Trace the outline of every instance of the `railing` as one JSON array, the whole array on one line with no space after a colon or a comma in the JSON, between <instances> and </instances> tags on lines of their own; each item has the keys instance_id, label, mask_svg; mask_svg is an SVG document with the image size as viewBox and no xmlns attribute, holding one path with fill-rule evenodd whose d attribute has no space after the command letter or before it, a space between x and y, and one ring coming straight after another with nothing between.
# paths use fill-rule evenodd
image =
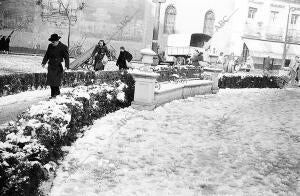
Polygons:
<instances>
[{"instance_id":1,"label":"railing","mask_svg":"<svg viewBox=\"0 0 300 196\"><path fill-rule=\"evenodd\" d=\"M290 29L288 35L288 41L291 42L300 43L300 30L294 29Z\"/></svg>"},{"instance_id":2,"label":"railing","mask_svg":"<svg viewBox=\"0 0 300 196\"><path fill-rule=\"evenodd\" d=\"M262 36L262 28L256 23L246 23L244 29L244 36L245 36L253 38L261 38Z\"/></svg>"}]
</instances>

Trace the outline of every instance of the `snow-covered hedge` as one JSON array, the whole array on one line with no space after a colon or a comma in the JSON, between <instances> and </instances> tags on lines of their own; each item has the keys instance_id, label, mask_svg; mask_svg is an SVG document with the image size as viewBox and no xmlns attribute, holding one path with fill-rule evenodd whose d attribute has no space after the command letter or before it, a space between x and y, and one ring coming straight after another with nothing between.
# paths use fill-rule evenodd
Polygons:
<instances>
[{"instance_id":1,"label":"snow-covered hedge","mask_svg":"<svg viewBox=\"0 0 300 196\"><path fill-rule=\"evenodd\" d=\"M30 196L41 195L38 188L42 181L47 180L51 171L55 169L58 160L62 158L64 154L63 147L68 146L84 133L82 128L92 124L93 120L124 107L129 106L132 100L132 81L128 79L128 75L124 74L122 79L126 80L127 84L117 81L112 84L103 84L88 86L79 86L75 88L67 94L48 101L41 102L37 105L32 107L21 115L18 121L10 123L7 127L0 131L0 195L7 196Z\"/></svg>"},{"instance_id":2,"label":"snow-covered hedge","mask_svg":"<svg viewBox=\"0 0 300 196\"><path fill-rule=\"evenodd\" d=\"M159 77L157 80L160 82L171 81L175 79L182 78L180 79L197 78L201 78L203 71L203 69L194 67L192 66L184 66L180 67L166 67L162 69L157 70L153 70L161 75ZM178 77L173 77L176 76Z\"/></svg>"},{"instance_id":3,"label":"snow-covered hedge","mask_svg":"<svg viewBox=\"0 0 300 196\"><path fill-rule=\"evenodd\" d=\"M255 75L244 74L244 75L229 74L225 74L220 77L219 82L219 88L282 88L288 83L289 79L289 77L285 75L273 76L266 76L257 74Z\"/></svg>"},{"instance_id":4,"label":"snow-covered hedge","mask_svg":"<svg viewBox=\"0 0 300 196\"><path fill-rule=\"evenodd\" d=\"M46 73L25 73L23 74L0 75L0 97L2 96L14 94L25 91L45 88L47 87L46 83L47 77ZM104 82L109 82L114 81L119 79L119 72L102 72L96 73L91 71L87 72L83 71L69 71L64 73L64 78L62 84L65 87L74 87L80 85L87 85L94 84L97 79L98 79Z\"/></svg>"}]
</instances>

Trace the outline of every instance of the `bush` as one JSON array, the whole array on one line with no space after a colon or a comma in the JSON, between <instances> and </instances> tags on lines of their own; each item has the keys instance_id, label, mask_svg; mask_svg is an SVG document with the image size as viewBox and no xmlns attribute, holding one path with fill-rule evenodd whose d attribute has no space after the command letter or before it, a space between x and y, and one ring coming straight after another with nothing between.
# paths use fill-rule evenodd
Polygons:
<instances>
[{"instance_id":1,"label":"bush","mask_svg":"<svg viewBox=\"0 0 300 196\"><path fill-rule=\"evenodd\" d=\"M30 90L43 89L47 87L47 73L27 73L24 74L0 75L0 96L10 95ZM118 80L122 78L127 79L132 77L126 73L122 73L117 71L108 72L106 71L96 73L91 71L90 72L80 71L72 71L70 72L65 72L62 83L62 87L75 87L79 85L92 85L97 81L101 83L110 83L114 81Z\"/></svg>"},{"instance_id":2,"label":"bush","mask_svg":"<svg viewBox=\"0 0 300 196\"><path fill-rule=\"evenodd\" d=\"M121 80L108 84L102 84L87 86L78 86L66 95L60 96L52 100L42 102L36 106L32 106L29 110L20 115L19 120L15 122L11 122L7 127L0 131L0 195L7 196L31 196L42 195L39 191L39 185L49 177L50 170L55 170L53 165L57 165L58 160L62 158L64 154L62 147L69 146L79 137L83 134L83 127L92 124L94 120L122 108L129 106L133 96L132 90L134 87L134 83L132 77L125 73L118 73L118 76ZM70 79L74 82L75 78Z\"/></svg>"},{"instance_id":3,"label":"bush","mask_svg":"<svg viewBox=\"0 0 300 196\"><path fill-rule=\"evenodd\" d=\"M194 67L169 67L161 70L155 71L160 74L159 78L158 79L157 78L158 82L170 81L181 78L181 79L194 78L201 78L203 71L202 69Z\"/></svg>"},{"instance_id":4,"label":"bush","mask_svg":"<svg viewBox=\"0 0 300 196\"><path fill-rule=\"evenodd\" d=\"M25 91L30 90L38 89L42 88L46 88L47 74L45 73L26 73L22 74L0 75L0 97L2 96L14 94ZM94 83L96 77L94 72L86 72L80 71L78 72L65 72L62 84L65 87L73 87L79 85L89 85Z\"/></svg>"},{"instance_id":5,"label":"bush","mask_svg":"<svg viewBox=\"0 0 300 196\"><path fill-rule=\"evenodd\" d=\"M288 76L262 76L254 75L256 76L248 75L244 76L232 75L223 75L219 80L219 88L282 88L287 85L287 84L289 80Z\"/></svg>"}]
</instances>

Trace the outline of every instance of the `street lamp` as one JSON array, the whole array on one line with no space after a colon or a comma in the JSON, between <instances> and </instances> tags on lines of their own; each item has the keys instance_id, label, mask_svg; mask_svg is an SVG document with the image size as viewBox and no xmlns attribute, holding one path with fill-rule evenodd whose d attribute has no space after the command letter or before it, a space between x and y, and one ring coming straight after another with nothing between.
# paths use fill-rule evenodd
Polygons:
<instances>
[{"instance_id":1,"label":"street lamp","mask_svg":"<svg viewBox=\"0 0 300 196\"><path fill-rule=\"evenodd\" d=\"M152 48L153 51L158 54L158 40L159 34L160 18L160 14L161 4L166 2L166 0L152 0L153 3L156 3L155 21L155 22L153 30L153 33Z\"/></svg>"},{"instance_id":2,"label":"street lamp","mask_svg":"<svg viewBox=\"0 0 300 196\"><path fill-rule=\"evenodd\" d=\"M287 45L289 32L290 16L291 12L295 11L295 8L290 6L289 4L288 20L287 18L287 20L286 31L284 43L283 53L282 60L282 67L285 67L285 63L287 54Z\"/></svg>"}]
</instances>

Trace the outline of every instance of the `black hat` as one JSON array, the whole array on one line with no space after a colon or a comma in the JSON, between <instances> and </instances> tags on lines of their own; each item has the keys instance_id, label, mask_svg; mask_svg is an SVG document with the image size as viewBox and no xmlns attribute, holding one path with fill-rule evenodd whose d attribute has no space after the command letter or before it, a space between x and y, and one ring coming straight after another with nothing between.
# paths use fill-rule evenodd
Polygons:
<instances>
[{"instance_id":1,"label":"black hat","mask_svg":"<svg viewBox=\"0 0 300 196\"><path fill-rule=\"evenodd\" d=\"M56 34L52 34L50 38L48 40L52 42L53 41L58 41L61 37Z\"/></svg>"}]
</instances>

